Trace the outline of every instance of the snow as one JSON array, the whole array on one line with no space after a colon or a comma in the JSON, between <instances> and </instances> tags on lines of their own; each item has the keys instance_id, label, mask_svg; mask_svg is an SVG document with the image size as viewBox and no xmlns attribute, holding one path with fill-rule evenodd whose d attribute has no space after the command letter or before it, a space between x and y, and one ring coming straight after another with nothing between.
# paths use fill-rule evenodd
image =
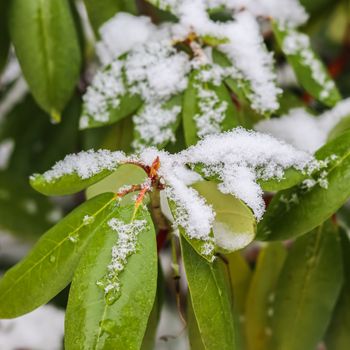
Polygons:
<instances>
[{"instance_id":1,"label":"snow","mask_svg":"<svg viewBox=\"0 0 350 350\"><path fill-rule=\"evenodd\" d=\"M256 131L267 133L294 146L299 149L312 153L325 144L327 140L329 132L344 118L350 116L350 98L342 100L332 109L316 117L307 112L306 110L301 108L293 109L286 115L280 117L262 121L255 125Z\"/></svg>"},{"instance_id":2,"label":"snow","mask_svg":"<svg viewBox=\"0 0 350 350\"><path fill-rule=\"evenodd\" d=\"M44 350L58 350L62 349L64 329L64 311L49 305L45 305L30 313L15 319L5 320L0 320L0 346L1 350L27 349Z\"/></svg>"},{"instance_id":3,"label":"snow","mask_svg":"<svg viewBox=\"0 0 350 350\"><path fill-rule=\"evenodd\" d=\"M101 62L104 64L108 64L121 55L129 51L137 45L145 43L150 40L158 28L153 23L152 25L150 18L143 16L135 16L128 13L120 12L103 24L99 31L101 39L96 45L96 50Z\"/></svg>"},{"instance_id":4,"label":"snow","mask_svg":"<svg viewBox=\"0 0 350 350\"><path fill-rule=\"evenodd\" d=\"M133 118L135 131L139 134L138 138L134 140L133 145L135 150L141 149L145 145L149 146L152 145L161 145L168 142L175 142L175 134L173 130L173 127L176 123L181 110L181 106L175 106L170 109L164 109L160 103L156 103L154 104L148 104L137 114Z\"/></svg>"},{"instance_id":5,"label":"snow","mask_svg":"<svg viewBox=\"0 0 350 350\"><path fill-rule=\"evenodd\" d=\"M51 182L62 177L62 176L76 174L82 179L88 179L104 170L114 170L125 158L124 152L113 152L106 150L100 150L96 152L89 150L90 151L85 151L75 154L67 155L63 160L58 162L48 171L43 174L44 179L48 182Z\"/></svg>"},{"instance_id":6,"label":"snow","mask_svg":"<svg viewBox=\"0 0 350 350\"><path fill-rule=\"evenodd\" d=\"M112 247L112 260L107 269L108 271L106 276L101 280L97 281L97 285L103 288L108 302L114 302L121 292L121 284L119 278L119 276L126 266L128 257L135 253L137 248L137 239L139 234L143 231L147 229L147 224L146 220L135 220L130 223L126 223L118 219L114 218L108 221L108 226L117 233L117 241L116 245Z\"/></svg>"}]
</instances>

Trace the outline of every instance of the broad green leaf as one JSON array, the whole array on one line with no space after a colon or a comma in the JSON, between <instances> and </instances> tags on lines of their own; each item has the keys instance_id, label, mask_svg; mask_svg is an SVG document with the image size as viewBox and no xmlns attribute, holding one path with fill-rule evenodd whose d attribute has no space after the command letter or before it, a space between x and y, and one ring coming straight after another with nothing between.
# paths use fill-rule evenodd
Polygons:
<instances>
[{"instance_id":1,"label":"broad green leaf","mask_svg":"<svg viewBox=\"0 0 350 350\"><path fill-rule=\"evenodd\" d=\"M268 346L268 342L271 335L271 319L273 310L272 305L275 296L276 284L287 255L286 250L281 243L271 243L262 249L258 257L257 264L253 275L248 294L246 299L245 328L246 341L248 350L271 350Z\"/></svg>"},{"instance_id":2,"label":"broad green leaf","mask_svg":"<svg viewBox=\"0 0 350 350\"><path fill-rule=\"evenodd\" d=\"M230 130L238 125L237 112L227 89L224 84L217 86L210 82L204 83L199 78L201 71L193 71L190 76L188 86L184 94L183 109L183 127L187 146L196 144L199 139L210 133ZM207 108L211 108L214 117L207 121L204 120L208 115ZM222 117L222 121L217 121L218 117ZM200 106L205 106L204 109Z\"/></svg>"},{"instance_id":3,"label":"broad green leaf","mask_svg":"<svg viewBox=\"0 0 350 350\"><path fill-rule=\"evenodd\" d=\"M14 318L31 311L47 302L69 284L82 253L96 230L99 235L99 226L106 215L114 208L114 194L107 193L86 202L74 210L67 216L43 235L30 253L23 260L8 271L0 281L0 292L1 296L0 311L0 318Z\"/></svg>"},{"instance_id":4,"label":"broad green leaf","mask_svg":"<svg viewBox=\"0 0 350 350\"><path fill-rule=\"evenodd\" d=\"M83 0L85 4L88 14L91 23L95 33L97 36L99 33L99 29L103 24L117 13L121 11L128 12L135 14L137 13L136 1L132 0Z\"/></svg>"},{"instance_id":5,"label":"broad green leaf","mask_svg":"<svg viewBox=\"0 0 350 350\"><path fill-rule=\"evenodd\" d=\"M188 293L187 302L187 319L188 335L189 339L190 347L191 350L205 350L205 349L198 326L195 314L194 315L193 307L191 301L190 295Z\"/></svg>"},{"instance_id":6,"label":"broad green leaf","mask_svg":"<svg viewBox=\"0 0 350 350\"><path fill-rule=\"evenodd\" d=\"M160 108L153 111L154 105L144 104L133 118L134 126L134 137L133 146L137 149L144 147L157 147L158 149L162 149L169 143L174 143L175 135L181 121L182 95L176 95L163 104ZM167 112L170 116L174 116L176 119L166 123L162 123L162 118L166 120L167 118ZM155 113L150 121L149 119L149 113ZM159 118L159 121L154 121L154 118ZM147 115L143 116L144 112Z\"/></svg>"},{"instance_id":7,"label":"broad green leaf","mask_svg":"<svg viewBox=\"0 0 350 350\"><path fill-rule=\"evenodd\" d=\"M79 77L81 62L81 55L75 25L70 10L68 0L52 0L48 1L36 0L12 0L10 8L10 32L23 73L29 85L31 92L40 106L49 113L54 121L60 121L60 115L72 94Z\"/></svg>"},{"instance_id":8,"label":"broad green leaf","mask_svg":"<svg viewBox=\"0 0 350 350\"><path fill-rule=\"evenodd\" d=\"M9 1L7 0L0 0L0 74L5 66L8 58L8 56L10 45L10 40L8 30L8 7Z\"/></svg>"},{"instance_id":9,"label":"broad green leaf","mask_svg":"<svg viewBox=\"0 0 350 350\"><path fill-rule=\"evenodd\" d=\"M337 138L328 143L315 153L316 158L320 160L325 160L329 165L313 176L314 183L310 185L303 182L296 186L280 192L274 197L267 210L262 221L258 225L258 239L265 240L278 240L285 239L303 234L315 228L337 211L347 200L350 196L350 189L349 185L350 177L350 132L346 132Z\"/></svg>"},{"instance_id":10,"label":"broad green leaf","mask_svg":"<svg viewBox=\"0 0 350 350\"><path fill-rule=\"evenodd\" d=\"M131 185L143 183L146 179L146 174L143 169L135 165L130 164L126 164L120 166L116 171L102 180L92 186L87 188L86 193L87 198L91 198L102 193L107 192L117 192L122 186L127 185Z\"/></svg>"},{"instance_id":11,"label":"broad green leaf","mask_svg":"<svg viewBox=\"0 0 350 350\"><path fill-rule=\"evenodd\" d=\"M26 239L31 240L35 239L52 225L56 221L56 217L60 218L60 211L46 198L40 195L30 188L25 177L24 179L13 172L0 172L0 228L17 236L22 239Z\"/></svg>"},{"instance_id":12,"label":"broad green leaf","mask_svg":"<svg viewBox=\"0 0 350 350\"><path fill-rule=\"evenodd\" d=\"M326 345L328 350L347 350L350 343L350 331L349 333L350 325L350 243L348 234L342 230L341 233L341 239L344 274L344 283L336 307L332 316L332 319L325 338Z\"/></svg>"},{"instance_id":13,"label":"broad green leaf","mask_svg":"<svg viewBox=\"0 0 350 350\"><path fill-rule=\"evenodd\" d=\"M328 140L331 141L333 140L347 131L349 131L350 127L350 115L342 119L341 120L329 133L328 136Z\"/></svg>"},{"instance_id":14,"label":"broad green leaf","mask_svg":"<svg viewBox=\"0 0 350 350\"><path fill-rule=\"evenodd\" d=\"M211 205L216 213L213 231L215 242L219 250L221 250L226 253L241 249L248 245L254 239L256 230L256 222L252 211L241 201L231 195L224 194L218 190L217 185L213 182L204 181L196 183L192 186L198 193L206 199L207 203Z\"/></svg>"},{"instance_id":15,"label":"broad green leaf","mask_svg":"<svg viewBox=\"0 0 350 350\"><path fill-rule=\"evenodd\" d=\"M294 71L299 82L305 89L309 93L318 100L328 106L334 106L341 98L341 97L333 81L329 75L326 68L311 47L309 38L304 34L298 32L294 29L285 29L280 27L277 23L273 23L272 27L278 43L288 60Z\"/></svg>"},{"instance_id":16,"label":"broad green leaf","mask_svg":"<svg viewBox=\"0 0 350 350\"><path fill-rule=\"evenodd\" d=\"M108 267L112 262L112 249L118 243L118 234L110 227L108 220L94 236L80 262L75 274L70 292L66 318L66 332L65 341L66 349L123 349L138 350L141 346L156 294L157 282L157 253L154 227L147 209L141 208L136 215L135 220L145 221L145 227L137 235L137 252L128 257L124 269L118 276L120 287L119 293L112 289L106 295L104 289L96 283L108 275ZM134 205L118 208L108 218L118 220L127 225L133 222ZM130 234L129 228L125 227L126 233Z\"/></svg>"},{"instance_id":17,"label":"broad green leaf","mask_svg":"<svg viewBox=\"0 0 350 350\"><path fill-rule=\"evenodd\" d=\"M295 241L283 267L277 285L271 331L272 335L268 350L306 350L315 349L318 343L322 338L330 321L342 284L343 275L342 266L341 248L337 230L332 222L328 221L313 231Z\"/></svg>"},{"instance_id":18,"label":"broad green leaf","mask_svg":"<svg viewBox=\"0 0 350 350\"><path fill-rule=\"evenodd\" d=\"M208 262L195 252L185 238L181 237L181 244L183 261L188 283L192 305L204 346L206 350L218 349L223 350L227 349L232 350L239 349L239 342L233 308L231 300L230 290L227 281L227 277L224 264L220 259L216 259L212 264Z\"/></svg>"},{"instance_id":19,"label":"broad green leaf","mask_svg":"<svg viewBox=\"0 0 350 350\"><path fill-rule=\"evenodd\" d=\"M244 257L241 252L237 252L232 253L225 256L228 264L229 276L233 292L233 303L235 308L240 316L244 316L245 312L247 295L251 281L252 277L252 271L249 265Z\"/></svg>"}]
</instances>

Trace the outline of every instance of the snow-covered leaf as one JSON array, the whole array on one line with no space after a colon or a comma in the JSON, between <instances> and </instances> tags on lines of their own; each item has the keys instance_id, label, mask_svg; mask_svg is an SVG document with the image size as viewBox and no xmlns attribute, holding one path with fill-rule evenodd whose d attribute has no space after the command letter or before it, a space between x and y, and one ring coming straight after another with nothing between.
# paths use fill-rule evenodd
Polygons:
<instances>
[{"instance_id":1,"label":"snow-covered leaf","mask_svg":"<svg viewBox=\"0 0 350 350\"><path fill-rule=\"evenodd\" d=\"M318 226L339 209L347 200L350 196L350 189L348 185L350 180L350 162L349 158L350 150L350 132L346 132L326 145L316 152L315 156L319 161L319 169L312 177L289 189L280 192L273 198L263 219L258 226L258 239L267 240L276 240L285 239L306 233ZM304 215L307 211L308 215Z\"/></svg>"},{"instance_id":2,"label":"snow-covered leaf","mask_svg":"<svg viewBox=\"0 0 350 350\"><path fill-rule=\"evenodd\" d=\"M293 68L299 82L305 89L309 93L318 100L328 106L334 106L341 98L341 97L333 81L329 75L326 68L317 56L311 47L310 40L308 36L293 29L289 29L281 28L278 24L274 23L273 26L274 33L279 44L283 52L286 56L289 62Z\"/></svg>"},{"instance_id":3,"label":"snow-covered leaf","mask_svg":"<svg viewBox=\"0 0 350 350\"><path fill-rule=\"evenodd\" d=\"M342 255L339 237L336 227L331 221L328 221L310 233L296 240L289 253L277 284L275 300L272 306L273 314L271 332L271 340L268 349L305 350L315 349L323 337L329 323L341 289L343 278Z\"/></svg>"},{"instance_id":4,"label":"snow-covered leaf","mask_svg":"<svg viewBox=\"0 0 350 350\"><path fill-rule=\"evenodd\" d=\"M189 85L185 91L183 107L183 123L186 142L188 146L195 144L200 139L209 134L213 134L232 129L238 125L237 116L237 112L234 106L230 95L222 81L221 77L216 77L216 73L214 69L204 67L201 70L192 72L190 78Z\"/></svg>"},{"instance_id":5,"label":"snow-covered leaf","mask_svg":"<svg viewBox=\"0 0 350 350\"><path fill-rule=\"evenodd\" d=\"M106 177L114 172L126 158L123 152L112 152L105 150L100 150L96 152L90 151L83 151L79 153L66 156L64 160L58 162L48 171L43 174L35 174L31 176L30 181L31 186L37 191L46 195L66 195L81 191Z\"/></svg>"},{"instance_id":6,"label":"snow-covered leaf","mask_svg":"<svg viewBox=\"0 0 350 350\"><path fill-rule=\"evenodd\" d=\"M180 123L180 119L182 106L182 95L177 95L161 105L160 103L154 104L144 104L133 118L134 128L134 139L133 144L134 148L138 150L144 147L155 147L162 149L170 142L174 143L176 141L175 134Z\"/></svg>"},{"instance_id":7,"label":"snow-covered leaf","mask_svg":"<svg viewBox=\"0 0 350 350\"><path fill-rule=\"evenodd\" d=\"M99 226L106 216L114 207L114 196L111 192L94 198L81 205L43 235L28 256L8 271L0 281L0 291L1 295L0 318L13 318L33 310L39 306L46 303L68 285L72 278L81 255L94 232L99 233Z\"/></svg>"},{"instance_id":8,"label":"snow-covered leaf","mask_svg":"<svg viewBox=\"0 0 350 350\"><path fill-rule=\"evenodd\" d=\"M11 2L9 23L11 36L23 73L34 96L39 105L50 114L52 119L58 123L61 113L72 94L80 73L81 55L76 31L68 0L54 0L48 1L34 0L30 1L24 0L16 0Z\"/></svg>"},{"instance_id":9,"label":"snow-covered leaf","mask_svg":"<svg viewBox=\"0 0 350 350\"><path fill-rule=\"evenodd\" d=\"M141 207L134 218L134 205L116 208L91 241L76 270L70 292L66 318L66 329L65 344L67 349L74 349L77 343L88 349L121 349L126 347L132 349L140 349L148 320L155 299L157 284L157 253L154 227L147 209Z\"/></svg>"}]
</instances>

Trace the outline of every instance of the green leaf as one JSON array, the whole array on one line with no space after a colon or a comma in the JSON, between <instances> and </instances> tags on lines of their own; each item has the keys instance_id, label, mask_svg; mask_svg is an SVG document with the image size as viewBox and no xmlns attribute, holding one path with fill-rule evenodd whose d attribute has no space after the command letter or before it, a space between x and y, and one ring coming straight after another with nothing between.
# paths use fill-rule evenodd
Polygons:
<instances>
[{"instance_id":1,"label":"green leaf","mask_svg":"<svg viewBox=\"0 0 350 350\"><path fill-rule=\"evenodd\" d=\"M322 338L328 325L341 288L343 276L341 250L338 233L332 222L328 221L307 235L296 240L289 254L280 276L277 286L275 302L273 306L274 314L272 322L272 335L269 350L281 349L288 350L306 350L315 349L318 343Z\"/></svg>"},{"instance_id":2,"label":"green leaf","mask_svg":"<svg viewBox=\"0 0 350 350\"><path fill-rule=\"evenodd\" d=\"M217 86L210 82L201 82L200 77L201 71L195 70L190 74L189 83L184 95L183 108L183 124L186 143L189 146L197 143L199 139L209 133L221 131L226 131L238 126L237 112L233 103L230 95L226 87L223 83L221 85ZM207 108L211 108L214 115L210 120L204 122L204 119L208 114ZM222 121L215 120L218 116L223 117ZM200 94L204 92L206 96L210 93L209 97L204 97ZM222 107L226 105L226 109Z\"/></svg>"},{"instance_id":3,"label":"green leaf","mask_svg":"<svg viewBox=\"0 0 350 350\"><path fill-rule=\"evenodd\" d=\"M133 118L134 126L134 139L133 146L137 149L144 147L157 147L158 149L162 149L170 142L174 143L175 134L180 124L181 119L182 95L175 95L162 105L158 107L153 104L144 104ZM167 123L163 123L160 119L157 125L151 125L151 123L156 123L152 120L148 120L149 114L153 112L153 107L155 110L153 118L167 118L165 113L170 113L170 115L179 112L176 116L176 119ZM146 111L146 119L141 115ZM157 130L156 134L154 130Z\"/></svg>"},{"instance_id":4,"label":"green leaf","mask_svg":"<svg viewBox=\"0 0 350 350\"><path fill-rule=\"evenodd\" d=\"M340 296L333 314L332 319L325 338L325 342L328 350L347 350L350 343L350 335L349 331L350 327L350 243L348 234L342 230L341 233L341 239L344 274L344 284L342 288Z\"/></svg>"},{"instance_id":5,"label":"green leaf","mask_svg":"<svg viewBox=\"0 0 350 350\"><path fill-rule=\"evenodd\" d=\"M328 143L315 153L316 158L320 160L326 160L328 166L314 175L314 186L307 186L304 182L292 188L280 192L274 197L267 210L262 221L258 225L258 239L265 240L279 240L286 239L306 233L318 226L334 213L346 202L350 195L350 189L349 185L350 177L350 132L346 132L332 141Z\"/></svg>"},{"instance_id":6,"label":"green leaf","mask_svg":"<svg viewBox=\"0 0 350 350\"><path fill-rule=\"evenodd\" d=\"M261 180L257 181L264 191L276 192L282 190L287 189L294 186L299 183L307 177L308 176L302 173L302 172L298 170L293 168L288 168L290 169L285 170L284 175L282 179L277 179Z\"/></svg>"},{"instance_id":7,"label":"green leaf","mask_svg":"<svg viewBox=\"0 0 350 350\"><path fill-rule=\"evenodd\" d=\"M11 2L9 23L10 27L10 32L23 73L36 100L41 107L50 114L53 120L57 122L60 120L60 114L70 98L79 77L81 62L81 55L75 25L70 10L68 0L53 0L49 1L35 0L15 0Z\"/></svg>"},{"instance_id":8,"label":"green leaf","mask_svg":"<svg viewBox=\"0 0 350 350\"><path fill-rule=\"evenodd\" d=\"M257 263L246 300L245 331L247 346L247 350L270 350L268 343L271 331L272 302L274 298L277 281L281 271L287 255L286 250L281 243L272 243L262 249L258 257Z\"/></svg>"},{"instance_id":9,"label":"green leaf","mask_svg":"<svg viewBox=\"0 0 350 350\"><path fill-rule=\"evenodd\" d=\"M218 190L217 186L214 182L202 181L191 186L206 199L207 203L212 206L216 214L213 230L215 242L219 250L225 253L235 251L243 248L249 244L254 239L256 230L256 221L252 212L243 202L231 195L224 194Z\"/></svg>"},{"instance_id":10,"label":"green leaf","mask_svg":"<svg viewBox=\"0 0 350 350\"><path fill-rule=\"evenodd\" d=\"M350 115L340 120L340 122L335 125L328 135L328 140L331 141L335 139L339 136L348 131L349 131L350 127Z\"/></svg>"},{"instance_id":11,"label":"green leaf","mask_svg":"<svg viewBox=\"0 0 350 350\"><path fill-rule=\"evenodd\" d=\"M188 283L192 303L199 330L205 349L209 350L214 349L218 349L223 350L227 349L232 350L239 349L238 344L238 338L231 300L224 263L217 258L212 264L208 262L195 252L185 238L181 238L182 255Z\"/></svg>"},{"instance_id":12,"label":"green leaf","mask_svg":"<svg viewBox=\"0 0 350 350\"><path fill-rule=\"evenodd\" d=\"M0 318L14 318L31 311L47 302L69 284L82 253L95 230L99 231L99 226L108 212L113 208L115 199L113 193L104 194L84 203L73 211L56 225L44 234L27 257L8 271L0 281L1 302L0 307Z\"/></svg>"},{"instance_id":13,"label":"green leaf","mask_svg":"<svg viewBox=\"0 0 350 350\"><path fill-rule=\"evenodd\" d=\"M105 192L112 192L116 193L122 186L127 185L141 184L145 181L147 176L143 169L135 165L130 164L126 164L120 166L116 171L102 180L86 189L86 195L88 199Z\"/></svg>"},{"instance_id":14,"label":"green leaf","mask_svg":"<svg viewBox=\"0 0 350 350\"><path fill-rule=\"evenodd\" d=\"M240 315L244 317L246 305L246 299L251 281L252 277L252 271L248 263L242 254L242 253L237 251L225 256L228 263L228 266L230 278L230 282L232 287L233 293L233 299L234 307Z\"/></svg>"},{"instance_id":15,"label":"green leaf","mask_svg":"<svg viewBox=\"0 0 350 350\"><path fill-rule=\"evenodd\" d=\"M187 320L188 334L190 346L190 349L197 350L204 350L206 349L203 343L196 319L191 301L190 295L188 293L187 302Z\"/></svg>"},{"instance_id":16,"label":"green leaf","mask_svg":"<svg viewBox=\"0 0 350 350\"><path fill-rule=\"evenodd\" d=\"M120 294L112 289L105 296L105 291L97 282L105 278L108 273L108 267L112 262L112 248L117 242L117 233L106 222L100 229L98 233L93 238L81 260L74 276L69 298L66 317L66 334L65 341L66 349L140 349L146 328L148 319L155 299L157 283L157 253L154 227L147 209L141 208L136 215L135 220L145 220L146 225L137 236L137 252L128 257L125 267L118 277L120 284ZM133 223L134 206L118 207L109 218L119 220L124 223Z\"/></svg>"},{"instance_id":17,"label":"green leaf","mask_svg":"<svg viewBox=\"0 0 350 350\"><path fill-rule=\"evenodd\" d=\"M277 23L273 23L272 28L277 41L282 50L286 56L288 61L292 67L300 84L304 87L306 91L321 102L328 106L334 106L341 98L341 97L333 81L329 75L326 68L311 47L309 39L306 35L298 32L294 29L285 29L280 27Z\"/></svg>"},{"instance_id":18,"label":"green leaf","mask_svg":"<svg viewBox=\"0 0 350 350\"><path fill-rule=\"evenodd\" d=\"M168 11L172 13L173 13L174 9L169 3L169 2L162 0L145 0L148 2L159 9L164 11Z\"/></svg>"},{"instance_id":19,"label":"green leaf","mask_svg":"<svg viewBox=\"0 0 350 350\"><path fill-rule=\"evenodd\" d=\"M8 30L8 7L9 1L5 0L0 0L0 75L7 62L10 45L10 40Z\"/></svg>"},{"instance_id":20,"label":"green leaf","mask_svg":"<svg viewBox=\"0 0 350 350\"><path fill-rule=\"evenodd\" d=\"M88 13L89 18L95 33L98 37L99 33L99 28L108 20L113 17L116 13L121 11L128 12L135 14L137 13L136 1L132 0L84 0L85 5Z\"/></svg>"}]
</instances>

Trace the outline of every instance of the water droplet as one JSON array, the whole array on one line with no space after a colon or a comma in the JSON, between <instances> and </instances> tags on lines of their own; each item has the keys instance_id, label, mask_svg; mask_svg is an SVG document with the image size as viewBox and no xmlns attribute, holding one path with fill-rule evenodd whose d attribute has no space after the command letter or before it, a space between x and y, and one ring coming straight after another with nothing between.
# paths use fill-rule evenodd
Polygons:
<instances>
[{"instance_id":1,"label":"water droplet","mask_svg":"<svg viewBox=\"0 0 350 350\"><path fill-rule=\"evenodd\" d=\"M56 261L56 257L53 255L52 254L49 258L50 263L54 263Z\"/></svg>"},{"instance_id":2,"label":"water droplet","mask_svg":"<svg viewBox=\"0 0 350 350\"><path fill-rule=\"evenodd\" d=\"M85 215L83 219L83 224L86 225L92 224L95 220L95 217L87 215Z\"/></svg>"},{"instance_id":3,"label":"water droplet","mask_svg":"<svg viewBox=\"0 0 350 350\"><path fill-rule=\"evenodd\" d=\"M117 329L117 325L116 325L115 321L114 321L110 319L105 319L107 320L100 321L99 325L103 331L104 332L109 333L107 334L112 334L116 333Z\"/></svg>"}]
</instances>

